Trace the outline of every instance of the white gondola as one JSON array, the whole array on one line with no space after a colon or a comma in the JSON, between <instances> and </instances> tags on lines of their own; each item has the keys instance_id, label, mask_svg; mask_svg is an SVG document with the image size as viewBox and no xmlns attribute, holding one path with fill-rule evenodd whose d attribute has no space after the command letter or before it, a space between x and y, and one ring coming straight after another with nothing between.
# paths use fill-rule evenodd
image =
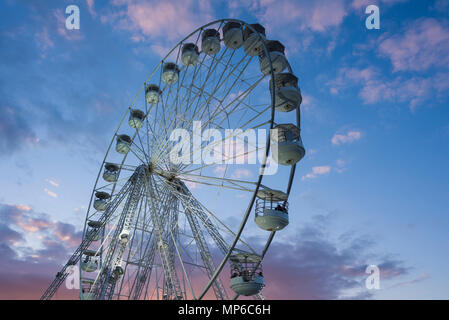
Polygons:
<instances>
[{"instance_id":1,"label":"white gondola","mask_svg":"<svg viewBox=\"0 0 449 320\"><path fill-rule=\"evenodd\" d=\"M295 164L302 159L305 155L305 151L300 134L300 129L293 124L281 124L276 126L275 126L271 132L271 140L273 141L272 150L272 154L273 160L282 165L291 165Z\"/></svg>"},{"instance_id":2,"label":"white gondola","mask_svg":"<svg viewBox=\"0 0 449 320\"><path fill-rule=\"evenodd\" d=\"M93 292L91 292L93 288L95 281L94 279L90 279L84 278L85 279L81 279L81 285L80 296L80 300L94 300L95 298L95 296Z\"/></svg>"},{"instance_id":3,"label":"white gondola","mask_svg":"<svg viewBox=\"0 0 449 320\"><path fill-rule=\"evenodd\" d=\"M218 31L214 29L207 29L203 31L202 36L202 42L201 46L202 48L202 52L203 52L208 55L213 55L217 54L220 50L221 47L220 42L220 36Z\"/></svg>"},{"instance_id":4,"label":"white gondola","mask_svg":"<svg viewBox=\"0 0 449 320\"><path fill-rule=\"evenodd\" d=\"M144 124L145 113L143 111L136 109L131 109L129 118L128 123L129 124L131 128L138 129L142 128Z\"/></svg>"},{"instance_id":5,"label":"white gondola","mask_svg":"<svg viewBox=\"0 0 449 320\"><path fill-rule=\"evenodd\" d=\"M92 241L97 241L101 239L101 231L100 229L102 226L101 222L97 221L92 221L92 220L88 222L88 229L86 232L86 238Z\"/></svg>"},{"instance_id":6,"label":"white gondola","mask_svg":"<svg viewBox=\"0 0 449 320\"><path fill-rule=\"evenodd\" d=\"M166 250L168 247L168 243L162 240L158 241L157 245L159 250Z\"/></svg>"},{"instance_id":7,"label":"white gondola","mask_svg":"<svg viewBox=\"0 0 449 320\"><path fill-rule=\"evenodd\" d=\"M119 172L119 166L115 164L110 163L106 163L104 167L105 168L103 174L103 179L108 182L115 182L118 180Z\"/></svg>"},{"instance_id":8,"label":"white gondola","mask_svg":"<svg viewBox=\"0 0 449 320\"><path fill-rule=\"evenodd\" d=\"M145 90L146 98L146 102L149 104L154 104L158 103L162 94L162 92L158 86L154 84L150 84L152 85L148 85Z\"/></svg>"},{"instance_id":9,"label":"white gondola","mask_svg":"<svg viewBox=\"0 0 449 320\"><path fill-rule=\"evenodd\" d=\"M288 66L288 62L286 58L284 53L285 49L284 45L278 41L267 40L266 43L266 47L268 52L271 59L272 66L274 74L281 73ZM271 71L270 66L269 60L263 49L261 47L259 56L260 62L260 69L264 75L269 75Z\"/></svg>"},{"instance_id":10,"label":"white gondola","mask_svg":"<svg viewBox=\"0 0 449 320\"><path fill-rule=\"evenodd\" d=\"M182 52L181 59L182 63L186 66L193 66L197 64L199 60L199 50L197 46L193 43L187 43L182 46Z\"/></svg>"},{"instance_id":11,"label":"white gondola","mask_svg":"<svg viewBox=\"0 0 449 320\"><path fill-rule=\"evenodd\" d=\"M81 262L81 269L86 272L93 272L97 270L98 268L98 254L96 251L90 250L86 250L83 252L83 256Z\"/></svg>"},{"instance_id":12,"label":"white gondola","mask_svg":"<svg viewBox=\"0 0 449 320\"><path fill-rule=\"evenodd\" d=\"M257 194L256 208L255 211L255 222L261 229L269 231L278 231L284 228L288 225L289 221L288 211L287 194L279 190L265 189L260 189Z\"/></svg>"},{"instance_id":13,"label":"white gondola","mask_svg":"<svg viewBox=\"0 0 449 320\"><path fill-rule=\"evenodd\" d=\"M103 211L106 209L108 202L109 197L110 199L110 194L106 192L96 192L95 197L96 195L96 199L94 201L93 207L98 211Z\"/></svg>"},{"instance_id":14,"label":"white gondola","mask_svg":"<svg viewBox=\"0 0 449 320\"><path fill-rule=\"evenodd\" d=\"M132 142L131 138L127 135L123 135L118 135L116 141L116 151L119 153L124 154L128 153L131 147Z\"/></svg>"},{"instance_id":15,"label":"white gondola","mask_svg":"<svg viewBox=\"0 0 449 320\"><path fill-rule=\"evenodd\" d=\"M169 85L173 84L177 82L179 78L179 74L180 70L176 64L171 62L166 62L168 63L164 63L163 68L162 74L162 78L165 83Z\"/></svg>"},{"instance_id":16,"label":"white gondola","mask_svg":"<svg viewBox=\"0 0 449 320\"><path fill-rule=\"evenodd\" d=\"M265 40L265 29L262 25L258 24L251 24L250 26L257 32L254 32L250 27L246 27L243 32L243 39L244 43L243 44L244 50L247 55L254 56L259 56L262 44L262 40L261 39Z\"/></svg>"},{"instance_id":17,"label":"white gondola","mask_svg":"<svg viewBox=\"0 0 449 320\"><path fill-rule=\"evenodd\" d=\"M225 45L229 48L233 50L235 50L241 47L243 43L243 33L242 26L240 23L236 22L229 22L224 25L223 29L223 38Z\"/></svg>"},{"instance_id":18,"label":"white gondola","mask_svg":"<svg viewBox=\"0 0 449 320\"><path fill-rule=\"evenodd\" d=\"M124 269L120 266L118 265L114 268L113 272L111 281L112 280L116 280L120 278L123 274L124 273Z\"/></svg>"},{"instance_id":19,"label":"white gondola","mask_svg":"<svg viewBox=\"0 0 449 320\"><path fill-rule=\"evenodd\" d=\"M258 255L241 252L230 255L229 259L231 264L231 275L230 286L233 291L239 295L250 296L258 294L262 290L265 285L264 277L262 272L261 263L260 265L261 259Z\"/></svg>"},{"instance_id":20,"label":"white gondola","mask_svg":"<svg viewBox=\"0 0 449 320\"><path fill-rule=\"evenodd\" d=\"M125 230L124 230L120 233L119 238L120 241L125 244L129 241L130 233L131 232L127 229Z\"/></svg>"},{"instance_id":21,"label":"white gondola","mask_svg":"<svg viewBox=\"0 0 449 320\"><path fill-rule=\"evenodd\" d=\"M298 86L298 78L291 73L280 73L274 75L275 97L275 110L283 112L289 112L298 108L302 102L302 98L300 90ZM270 93L272 90L272 82L270 79Z\"/></svg>"}]
</instances>

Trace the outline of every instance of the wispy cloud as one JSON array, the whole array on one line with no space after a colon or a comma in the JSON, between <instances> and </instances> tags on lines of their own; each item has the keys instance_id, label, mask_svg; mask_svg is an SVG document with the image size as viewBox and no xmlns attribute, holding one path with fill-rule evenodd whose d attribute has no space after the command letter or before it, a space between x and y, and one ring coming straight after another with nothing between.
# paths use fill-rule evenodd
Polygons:
<instances>
[{"instance_id":1,"label":"wispy cloud","mask_svg":"<svg viewBox=\"0 0 449 320\"><path fill-rule=\"evenodd\" d=\"M346 133L335 133L331 140L333 145L337 145L351 143L358 140L362 137L362 133L361 132L356 130L351 130L353 131L349 131Z\"/></svg>"},{"instance_id":2,"label":"wispy cloud","mask_svg":"<svg viewBox=\"0 0 449 320\"><path fill-rule=\"evenodd\" d=\"M312 168L312 172L308 173L302 177L302 180L312 179L316 178L321 175L325 175L329 174L331 170L331 166L325 165L327 166L316 166Z\"/></svg>"},{"instance_id":3,"label":"wispy cloud","mask_svg":"<svg viewBox=\"0 0 449 320\"><path fill-rule=\"evenodd\" d=\"M49 33L48 28L47 26L43 26L41 30L35 34L35 38L38 45L42 49L42 53L41 58L45 58L48 49L54 47L54 42L50 37Z\"/></svg>"},{"instance_id":4,"label":"wispy cloud","mask_svg":"<svg viewBox=\"0 0 449 320\"><path fill-rule=\"evenodd\" d=\"M369 5L382 5L382 9L385 5L389 6L400 3L404 3L408 1L409 0L352 0L351 5L353 9L359 10L363 9L363 10Z\"/></svg>"},{"instance_id":5,"label":"wispy cloud","mask_svg":"<svg viewBox=\"0 0 449 320\"><path fill-rule=\"evenodd\" d=\"M166 39L172 42L175 40L180 40L180 37L185 35L204 24L213 20L213 11L210 2L206 0L189 0L161 1L121 0L116 0L112 2L116 8L101 20L113 24L116 28L127 30L132 33L131 37L134 41L153 40L157 40L159 45L166 44Z\"/></svg>"},{"instance_id":6,"label":"wispy cloud","mask_svg":"<svg viewBox=\"0 0 449 320\"><path fill-rule=\"evenodd\" d=\"M86 3L88 7L89 13L94 17L96 17L97 13L96 15L95 6L95 1L93 0L86 0Z\"/></svg>"},{"instance_id":7,"label":"wispy cloud","mask_svg":"<svg viewBox=\"0 0 449 320\"><path fill-rule=\"evenodd\" d=\"M12 103L10 104L4 100L0 102L0 157L9 155L28 146L39 144L39 140L25 118L17 110ZM0 90L1 94L4 90Z\"/></svg>"},{"instance_id":8,"label":"wispy cloud","mask_svg":"<svg viewBox=\"0 0 449 320\"><path fill-rule=\"evenodd\" d=\"M51 191L46 188L44 188L44 192L51 197L56 198L59 196L55 193Z\"/></svg>"},{"instance_id":9,"label":"wispy cloud","mask_svg":"<svg viewBox=\"0 0 449 320\"><path fill-rule=\"evenodd\" d=\"M386 36L379 44L379 51L380 55L389 58L395 71L422 71L434 67L440 67L449 68L449 62L449 28L447 24L432 18L423 18L415 21L404 26L402 32L390 36Z\"/></svg>"},{"instance_id":10,"label":"wispy cloud","mask_svg":"<svg viewBox=\"0 0 449 320\"><path fill-rule=\"evenodd\" d=\"M52 185L52 186L57 187L60 185L55 181L51 179L47 179L49 178L45 179L45 181Z\"/></svg>"},{"instance_id":11,"label":"wispy cloud","mask_svg":"<svg viewBox=\"0 0 449 320\"><path fill-rule=\"evenodd\" d=\"M340 69L336 79L328 83L331 94L341 94L341 91L353 87L360 87L359 96L365 104L375 104L382 101L407 103L412 112L430 98L437 98L444 99L447 95L447 90L449 87L449 72L438 72L433 77L415 76L397 76L392 79L385 75L377 68L369 66L365 68L350 68L344 67Z\"/></svg>"},{"instance_id":12,"label":"wispy cloud","mask_svg":"<svg viewBox=\"0 0 449 320\"><path fill-rule=\"evenodd\" d=\"M329 29L340 25L348 14L347 7L344 0L340 0L328 1L324 0L312 1L304 1L300 2L292 0L266 0L264 1L253 1L252 6L256 16L270 29L281 29L287 27L302 30L310 30L319 32L323 32ZM294 21L294 25L290 24Z\"/></svg>"},{"instance_id":13,"label":"wispy cloud","mask_svg":"<svg viewBox=\"0 0 449 320\"><path fill-rule=\"evenodd\" d=\"M251 171L246 169L236 169L232 174L231 178L232 177L234 179L238 179L247 178L251 176Z\"/></svg>"}]
</instances>

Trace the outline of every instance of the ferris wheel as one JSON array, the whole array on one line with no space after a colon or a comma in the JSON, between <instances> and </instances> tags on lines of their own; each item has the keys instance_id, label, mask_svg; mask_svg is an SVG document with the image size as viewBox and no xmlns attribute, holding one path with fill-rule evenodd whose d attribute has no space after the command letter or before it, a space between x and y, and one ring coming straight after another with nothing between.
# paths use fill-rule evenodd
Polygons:
<instances>
[{"instance_id":1,"label":"ferris wheel","mask_svg":"<svg viewBox=\"0 0 449 320\"><path fill-rule=\"evenodd\" d=\"M268 40L263 26L234 19L223 19L202 26L183 39L166 55L144 83L125 113L110 142L94 186L85 221L82 242L41 298L50 300L65 280L71 267L80 265L80 298L85 300L104 299L236 299L240 296L251 296L261 300L266 281L262 268L262 261L276 233L289 224L288 199L294 178L296 163L306 155L300 133L300 106L302 99L298 82L285 55L284 46L278 41ZM263 143L252 146L249 137L256 129ZM279 167L276 174L269 176L265 173L270 160ZM206 161L211 154L215 156L214 161ZM173 161L182 154L183 161Z\"/></svg>"}]
</instances>

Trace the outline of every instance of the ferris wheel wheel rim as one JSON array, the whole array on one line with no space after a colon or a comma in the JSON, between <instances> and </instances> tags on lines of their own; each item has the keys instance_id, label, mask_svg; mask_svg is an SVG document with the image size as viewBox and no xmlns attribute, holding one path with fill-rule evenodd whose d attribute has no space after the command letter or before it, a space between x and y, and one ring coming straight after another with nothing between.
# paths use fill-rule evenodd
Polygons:
<instances>
[{"instance_id":1,"label":"ferris wheel wheel rim","mask_svg":"<svg viewBox=\"0 0 449 320\"><path fill-rule=\"evenodd\" d=\"M273 78L274 74L270 56L266 46L266 38L261 36L251 25L242 20L234 19L220 19L208 23L196 29L175 45L159 63L154 69L150 75L146 80L127 109L115 132L107 149L105 156L101 165L96 179L87 210L83 234L83 238L87 231L87 224L92 204L99 180L109 154L120 129L125 121L135 101L145 87L146 84L174 51L178 48L189 38L193 35L203 30L209 26L226 22L237 22L250 29L254 32L259 35L259 40L261 40L265 54L269 60L270 70L270 77ZM253 207L257 193L260 187L264 176L262 172L259 176L256 187L245 214L234 241L227 254L220 264L221 267L216 268L214 275L209 281L199 298L200 299L206 294L212 284L221 272L225 264L228 260L241 236ZM270 129L274 127L275 105L274 82L272 80L271 101L271 112ZM296 165L293 165L290 171L287 194L289 195L293 180ZM276 231L273 231L270 235L263 252L262 257L263 258L270 245ZM266 155L260 169L263 169L268 157L270 146L270 139L267 139ZM129 153L124 155L120 164L120 168L123 166ZM114 194L116 184L115 182L110 196ZM291 73L293 71L288 62L288 68ZM132 138L133 142L137 133L137 131ZM296 110L298 115L299 110Z\"/></svg>"}]
</instances>

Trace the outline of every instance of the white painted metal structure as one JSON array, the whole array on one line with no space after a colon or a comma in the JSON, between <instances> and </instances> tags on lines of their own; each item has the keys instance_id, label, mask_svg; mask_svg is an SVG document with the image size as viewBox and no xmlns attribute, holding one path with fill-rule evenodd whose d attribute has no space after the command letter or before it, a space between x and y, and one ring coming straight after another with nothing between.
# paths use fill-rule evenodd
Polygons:
<instances>
[{"instance_id":1,"label":"white painted metal structure","mask_svg":"<svg viewBox=\"0 0 449 320\"><path fill-rule=\"evenodd\" d=\"M212 142L208 136L186 151L193 162L176 164L170 160L170 151L176 142L169 140L171 132L178 128L184 129L192 135L193 121L199 121L203 133L208 129L272 129L283 125L275 122L277 112L291 112L296 121L295 128L300 128L300 103L298 95L294 106L276 110L276 95L281 87L275 87L274 75L283 72L293 73L279 42L266 40L265 29L257 24L251 25L236 19L225 19L212 22L194 31L173 48L150 75L128 108L113 136L98 174L89 205L81 244L40 299L51 299L68 274L68 268L79 263L82 288L80 299L201 299L205 298L230 299L229 287L235 292L234 299L238 298L240 294L262 299L260 292L266 283L260 265L277 231L289 224L279 212L274 212L276 219L257 223L257 217L269 216L268 207L280 202L285 207L293 182L296 161L281 170L288 170L287 179L276 186L263 186L264 172L273 139L266 137L266 144L251 152L261 152L263 158L258 165L243 165L249 173L246 180L234 174L237 165L229 164L238 158L255 156L248 151L235 149L233 155L226 154L223 164L196 162L195 156L199 150L229 141L238 142L239 135ZM256 223L263 229L272 232L259 231L264 235L265 245L262 252L257 252L245 239L245 228L251 213L256 214ZM235 199L247 194L247 203L243 208L233 205ZM262 212L252 211L257 198L264 201ZM241 274L230 278L225 269L239 270ZM229 226L230 217L239 220L239 225ZM226 204L226 208L219 204L220 200Z\"/></svg>"}]
</instances>

